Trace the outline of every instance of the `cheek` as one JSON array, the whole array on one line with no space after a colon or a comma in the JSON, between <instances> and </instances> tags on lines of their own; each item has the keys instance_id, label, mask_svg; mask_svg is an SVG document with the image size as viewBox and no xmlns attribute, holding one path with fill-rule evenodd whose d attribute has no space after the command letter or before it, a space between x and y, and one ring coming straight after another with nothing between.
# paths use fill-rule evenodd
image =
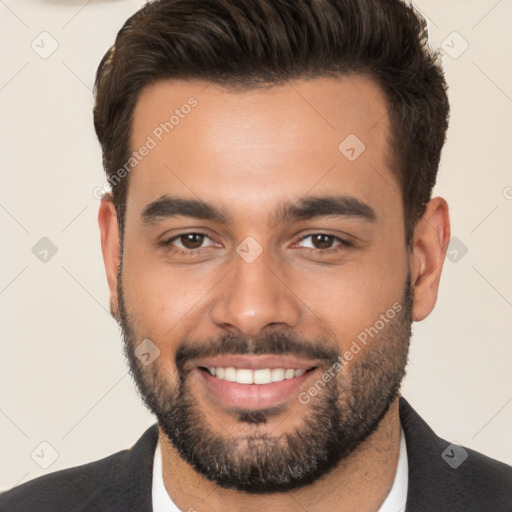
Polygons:
<instances>
[{"instance_id":1,"label":"cheek","mask_svg":"<svg viewBox=\"0 0 512 512\"><path fill-rule=\"evenodd\" d=\"M172 341L181 339L184 334L192 333L194 324L197 319L198 315L204 315L207 304L206 298L216 281L213 276L205 272L198 276L197 270L192 272L185 269L155 262L149 259L142 263L142 258L127 256L123 264L123 285L126 305L137 334L155 340L162 351L172 351Z\"/></svg>"},{"instance_id":2,"label":"cheek","mask_svg":"<svg viewBox=\"0 0 512 512\"><path fill-rule=\"evenodd\" d=\"M382 325L381 315L388 313L387 318L391 317L396 318L393 305L397 303L401 304L407 272L407 263L405 249L402 255L394 251L372 251L363 256L357 257L343 265L336 267L317 267L308 272L290 279L289 284L296 294L307 306L305 310L313 326L311 332L317 332L320 328L324 336L337 345L338 350L343 351L348 349L354 340L364 338L369 328L373 333L376 323L378 331Z\"/></svg>"}]
</instances>

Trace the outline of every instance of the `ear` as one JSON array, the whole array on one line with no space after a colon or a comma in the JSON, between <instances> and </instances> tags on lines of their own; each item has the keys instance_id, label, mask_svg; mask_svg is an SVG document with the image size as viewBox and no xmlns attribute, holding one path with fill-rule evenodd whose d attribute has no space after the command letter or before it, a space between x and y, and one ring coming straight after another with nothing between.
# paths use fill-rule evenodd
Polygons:
<instances>
[{"instance_id":1,"label":"ear","mask_svg":"<svg viewBox=\"0 0 512 512\"><path fill-rule=\"evenodd\" d=\"M116 210L111 194L106 194L102 199L99 207L98 220L101 236L101 246L110 294L110 311L113 317L117 320L119 315L118 306L118 294L117 290L118 280L118 272L120 260L120 242Z\"/></svg>"},{"instance_id":2,"label":"ear","mask_svg":"<svg viewBox=\"0 0 512 512\"><path fill-rule=\"evenodd\" d=\"M450 238L450 226L448 206L446 201L440 197L432 199L427 205L425 213L416 226L414 233L414 240L412 252L410 259L411 277L414 289L413 321L420 321L426 318L432 311L436 302L441 274Z\"/></svg>"}]
</instances>

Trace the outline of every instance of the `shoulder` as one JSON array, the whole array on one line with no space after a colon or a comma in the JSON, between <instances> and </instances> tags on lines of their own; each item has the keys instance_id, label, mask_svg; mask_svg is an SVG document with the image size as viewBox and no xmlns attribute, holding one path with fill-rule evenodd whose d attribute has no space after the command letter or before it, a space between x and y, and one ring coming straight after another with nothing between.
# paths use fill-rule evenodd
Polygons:
<instances>
[{"instance_id":1,"label":"shoulder","mask_svg":"<svg viewBox=\"0 0 512 512\"><path fill-rule=\"evenodd\" d=\"M143 435L132 448L121 451L96 461L44 475L22 484L0 494L0 512L45 512L101 510L105 503L112 501L117 492L122 496L121 501L125 500L133 487L133 481L140 477L140 481L151 482L152 458L158 434L157 426L153 425Z\"/></svg>"},{"instance_id":2,"label":"shoulder","mask_svg":"<svg viewBox=\"0 0 512 512\"><path fill-rule=\"evenodd\" d=\"M406 439L409 469L408 511L450 510L454 512L468 512L486 510L493 510L493 512L512 512L512 467L468 448L451 443L437 436L424 421L403 398L400 398L400 416Z\"/></svg>"},{"instance_id":3,"label":"shoulder","mask_svg":"<svg viewBox=\"0 0 512 512\"><path fill-rule=\"evenodd\" d=\"M446 467L446 472L444 476L446 489L453 494L458 503L464 504L464 512L486 510L492 510L496 512L512 512L512 467L506 464L468 448L452 444L447 441L441 440L441 457Z\"/></svg>"},{"instance_id":4,"label":"shoulder","mask_svg":"<svg viewBox=\"0 0 512 512\"><path fill-rule=\"evenodd\" d=\"M44 475L27 482L5 492L0 495L0 511L22 511L37 510L42 511L70 510L94 496L117 471L126 464L128 451L127 449L107 457L93 462ZM56 497L59 497L58 509L56 503Z\"/></svg>"}]
</instances>

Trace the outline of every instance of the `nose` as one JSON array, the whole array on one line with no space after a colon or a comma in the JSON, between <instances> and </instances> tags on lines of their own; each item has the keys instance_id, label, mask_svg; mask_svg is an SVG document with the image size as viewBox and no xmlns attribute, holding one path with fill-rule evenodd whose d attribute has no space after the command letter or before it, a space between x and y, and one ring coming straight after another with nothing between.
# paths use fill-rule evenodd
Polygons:
<instances>
[{"instance_id":1,"label":"nose","mask_svg":"<svg viewBox=\"0 0 512 512\"><path fill-rule=\"evenodd\" d=\"M248 262L237 254L234 256L231 269L216 287L213 306L210 310L212 321L219 327L237 334L242 334L248 337L255 337L271 327L294 328L298 324L301 314L299 305L300 301L294 294L286 280L286 276L279 270L280 267L264 250L255 261Z\"/></svg>"}]
</instances>

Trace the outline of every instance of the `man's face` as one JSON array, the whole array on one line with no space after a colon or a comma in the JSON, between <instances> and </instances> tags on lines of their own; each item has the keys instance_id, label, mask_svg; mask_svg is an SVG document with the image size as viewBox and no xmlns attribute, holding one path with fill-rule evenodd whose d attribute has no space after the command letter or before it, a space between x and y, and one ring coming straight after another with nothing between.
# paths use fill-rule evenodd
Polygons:
<instances>
[{"instance_id":1,"label":"man's face","mask_svg":"<svg viewBox=\"0 0 512 512\"><path fill-rule=\"evenodd\" d=\"M133 120L132 150L148 144L148 135L157 143L129 174L122 268L118 277L118 317L124 333L127 357L139 389L163 430L184 459L200 473L224 487L253 492L284 491L312 482L332 468L374 431L396 396L406 364L411 322L412 298L400 187L387 163L389 124L384 98L377 86L361 76L301 81L263 91L230 92L202 82L162 81L145 89L137 102ZM182 114L169 133L156 129L177 110ZM145 339L146 355L139 360L134 349ZM198 102L193 108L181 108L191 96Z\"/></svg>"}]
</instances>

